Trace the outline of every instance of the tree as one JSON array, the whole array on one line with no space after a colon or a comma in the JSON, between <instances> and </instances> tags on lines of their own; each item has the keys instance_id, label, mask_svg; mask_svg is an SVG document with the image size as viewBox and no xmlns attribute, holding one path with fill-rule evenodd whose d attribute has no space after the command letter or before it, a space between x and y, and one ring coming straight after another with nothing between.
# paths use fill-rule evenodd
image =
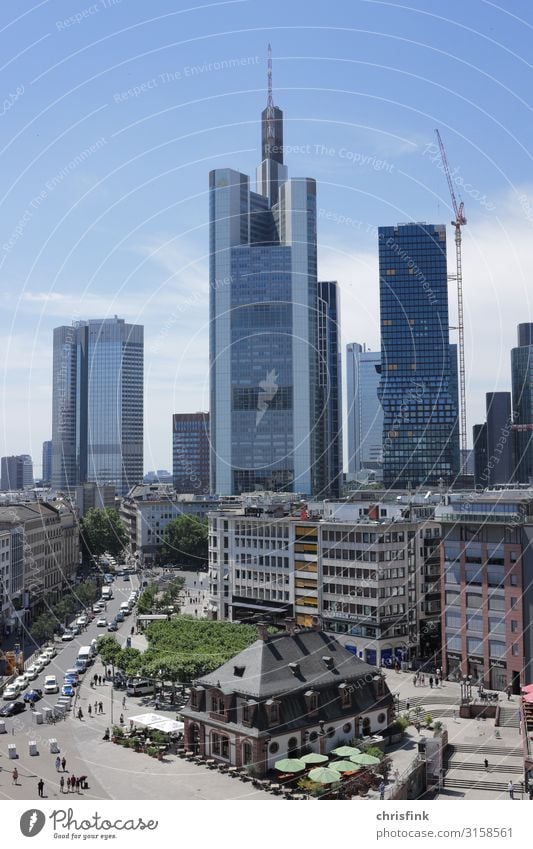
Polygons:
<instances>
[{"instance_id":1,"label":"tree","mask_svg":"<svg viewBox=\"0 0 533 849\"><path fill-rule=\"evenodd\" d=\"M207 523L187 515L182 515L170 521L163 533L162 561L168 563L174 563L186 565L193 565L200 569L208 559L208 532Z\"/></svg>"},{"instance_id":2,"label":"tree","mask_svg":"<svg viewBox=\"0 0 533 849\"><path fill-rule=\"evenodd\" d=\"M114 665L120 655L122 650L119 644L115 638L111 636L102 636L98 638L97 645L97 649L103 662L105 665L110 664Z\"/></svg>"},{"instance_id":3,"label":"tree","mask_svg":"<svg viewBox=\"0 0 533 849\"><path fill-rule=\"evenodd\" d=\"M95 601L99 594L99 588L94 582L87 580L82 583L75 588L75 593L79 602L84 606L87 606Z\"/></svg>"},{"instance_id":4,"label":"tree","mask_svg":"<svg viewBox=\"0 0 533 849\"><path fill-rule=\"evenodd\" d=\"M52 638L53 636L56 625L55 619L49 614L43 614L36 619L31 629L31 633L34 639L38 642L46 641Z\"/></svg>"},{"instance_id":5,"label":"tree","mask_svg":"<svg viewBox=\"0 0 533 849\"><path fill-rule=\"evenodd\" d=\"M114 656L114 662L115 666L128 676L133 676L138 674L142 660L142 653L137 649L130 647L120 649L120 652Z\"/></svg>"},{"instance_id":6,"label":"tree","mask_svg":"<svg viewBox=\"0 0 533 849\"><path fill-rule=\"evenodd\" d=\"M128 535L117 511L111 508L90 508L80 522L80 539L85 554L93 558L97 558L107 552L113 556L119 555L128 542Z\"/></svg>"}]
</instances>

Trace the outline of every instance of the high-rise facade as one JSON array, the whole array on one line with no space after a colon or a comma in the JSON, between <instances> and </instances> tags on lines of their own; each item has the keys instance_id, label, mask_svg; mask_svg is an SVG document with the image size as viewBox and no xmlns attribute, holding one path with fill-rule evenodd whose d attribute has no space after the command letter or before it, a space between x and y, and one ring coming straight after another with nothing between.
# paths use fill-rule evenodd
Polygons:
<instances>
[{"instance_id":1,"label":"high-rise facade","mask_svg":"<svg viewBox=\"0 0 533 849\"><path fill-rule=\"evenodd\" d=\"M340 495L342 476L342 372L340 337L340 297L337 283L333 281L318 281L318 359L320 423L320 431L322 443L319 447L319 458L318 468L322 470L322 481L317 479L316 494L335 498Z\"/></svg>"},{"instance_id":2,"label":"high-rise facade","mask_svg":"<svg viewBox=\"0 0 533 849\"><path fill-rule=\"evenodd\" d=\"M514 444L516 465L516 481L523 483L531 483L533 479L533 324L528 323L518 325L518 338L517 347L511 350L513 421Z\"/></svg>"},{"instance_id":3,"label":"high-rise facade","mask_svg":"<svg viewBox=\"0 0 533 849\"><path fill-rule=\"evenodd\" d=\"M42 483L46 485L50 485L52 480L52 440L43 441L42 452Z\"/></svg>"},{"instance_id":4,"label":"high-rise facade","mask_svg":"<svg viewBox=\"0 0 533 849\"><path fill-rule=\"evenodd\" d=\"M356 475L363 470L376 471L382 467L383 411L378 395L381 369L381 351L366 350L366 346L351 342L346 349L348 453L348 473Z\"/></svg>"},{"instance_id":5,"label":"high-rise facade","mask_svg":"<svg viewBox=\"0 0 533 849\"><path fill-rule=\"evenodd\" d=\"M143 370L144 348L142 326L127 324L123 319L115 318L75 322L71 327L59 327L54 330L52 452L52 482L56 488L67 490L86 482L114 485L118 494L126 494L131 486L143 479Z\"/></svg>"},{"instance_id":6,"label":"high-rise facade","mask_svg":"<svg viewBox=\"0 0 533 849\"><path fill-rule=\"evenodd\" d=\"M32 456L28 455L14 455L1 458L0 467L0 489L3 491L10 491L22 490L26 488L30 488L34 485Z\"/></svg>"},{"instance_id":7,"label":"high-rise facade","mask_svg":"<svg viewBox=\"0 0 533 849\"><path fill-rule=\"evenodd\" d=\"M199 412L197 413L182 413L173 415L173 485L176 492L181 493L188 493L205 494L209 493L209 457L210 453L209 432L209 413Z\"/></svg>"},{"instance_id":8,"label":"high-rise facade","mask_svg":"<svg viewBox=\"0 0 533 849\"><path fill-rule=\"evenodd\" d=\"M511 392L488 392L486 396L487 469L488 485L507 484L514 480L513 443L511 404Z\"/></svg>"},{"instance_id":9,"label":"high-rise facade","mask_svg":"<svg viewBox=\"0 0 533 849\"><path fill-rule=\"evenodd\" d=\"M268 104L262 115L262 161L257 170L257 191L251 191L249 176L228 168L215 169L209 176L210 218L210 396L211 492L223 495L259 490L283 490L310 493L318 491L324 478L321 462L320 401L318 366L318 303L316 229L316 181L306 178L289 179L283 160L283 127L281 110L273 105L270 90Z\"/></svg>"},{"instance_id":10,"label":"high-rise facade","mask_svg":"<svg viewBox=\"0 0 533 849\"><path fill-rule=\"evenodd\" d=\"M383 444L383 474L385 486L394 488L452 482L458 472L458 408L453 396L453 377L450 358L446 250L446 231L443 225L411 223L379 228L380 309L382 346L379 394L384 413Z\"/></svg>"},{"instance_id":11,"label":"high-rise facade","mask_svg":"<svg viewBox=\"0 0 533 849\"><path fill-rule=\"evenodd\" d=\"M488 460L487 449L487 423L473 425L473 441L474 463L474 483L477 490L486 488L488 485L488 469L487 464Z\"/></svg>"}]
</instances>

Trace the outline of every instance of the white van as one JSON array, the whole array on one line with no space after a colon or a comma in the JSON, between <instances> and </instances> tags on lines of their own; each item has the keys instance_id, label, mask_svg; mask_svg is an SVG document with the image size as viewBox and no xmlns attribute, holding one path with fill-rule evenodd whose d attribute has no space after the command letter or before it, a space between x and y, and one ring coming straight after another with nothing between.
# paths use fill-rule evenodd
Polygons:
<instances>
[{"instance_id":1,"label":"white van","mask_svg":"<svg viewBox=\"0 0 533 849\"><path fill-rule=\"evenodd\" d=\"M87 667L92 661L93 657L92 649L90 645L86 645L81 647L78 653L77 660L81 662L84 661Z\"/></svg>"},{"instance_id":2,"label":"white van","mask_svg":"<svg viewBox=\"0 0 533 849\"><path fill-rule=\"evenodd\" d=\"M59 692L59 688L56 676L54 675L50 675L45 677L44 684L44 694L50 694Z\"/></svg>"},{"instance_id":3,"label":"white van","mask_svg":"<svg viewBox=\"0 0 533 849\"><path fill-rule=\"evenodd\" d=\"M128 602L124 602L120 604L120 609L124 614L128 614L130 611L130 606Z\"/></svg>"},{"instance_id":4,"label":"white van","mask_svg":"<svg viewBox=\"0 0 533 849\"><path fill-rule=\"evenodd\" d=\"M102 599L107 602L109 600L113 598L113 595L111 586L104 586L102 589Z\"/></svg>"},{"instance_id":5,"label":"white van","mask_svg":"<svg viewBox=\"0 0 533 849\"><path fill-rule=\"evenodd\" d=\"M154 693L155 682L153 680L145 679L131 679L127 681L126 690L126 694L129 696L134 696L149 695Z\"/></svg>"}]
</instances>

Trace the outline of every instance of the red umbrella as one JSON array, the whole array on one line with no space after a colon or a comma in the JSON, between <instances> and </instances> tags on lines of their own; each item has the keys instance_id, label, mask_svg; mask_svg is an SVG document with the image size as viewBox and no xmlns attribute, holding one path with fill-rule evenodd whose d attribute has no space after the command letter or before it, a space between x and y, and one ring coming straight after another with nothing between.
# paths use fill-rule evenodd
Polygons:
<instances>
[{"instance_id":1,"label":"red umbrella","mask_svg":"<svg viewBox=\"0 0 533 849\"><path fill-rule=\"evenodd\" d=\"M522 689L522 693L530 694L533 693L533 684L531 684L524 686Z\"/></svg>"}]
</instances>

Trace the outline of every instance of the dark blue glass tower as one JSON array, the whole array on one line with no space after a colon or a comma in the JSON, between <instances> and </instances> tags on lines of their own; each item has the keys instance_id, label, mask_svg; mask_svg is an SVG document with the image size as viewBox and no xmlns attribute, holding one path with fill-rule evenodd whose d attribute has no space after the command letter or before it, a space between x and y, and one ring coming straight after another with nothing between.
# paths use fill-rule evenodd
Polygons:
<instances>
[{"instance_id":1,"label":"dark blue glass tower","mask_svg":"<svg viewBox=\"0 0 533 849\"><path fill-rule=\"evenodd\" d=\"M514 444L516 463L515 479L522 483L530 483L533 479L533 324L528 323L518 325L518 346L511 351L513 416Z\"/></svg>"},{"instance_id":2,"label":"dark blue glass tower","mask_svg":"<svg viewBox=\"0 0 533 849\"><path fill-rule=\"evenodd\" d=\"M384 482L386 486L398 488L452 482L458 472L458 414L453 372L450 359L446 249L446 233L444 225L411 223L379 228L380 304L382 351L382 373L378 392L384 411L383 456Z\"/></svg>"}]
</instances>

